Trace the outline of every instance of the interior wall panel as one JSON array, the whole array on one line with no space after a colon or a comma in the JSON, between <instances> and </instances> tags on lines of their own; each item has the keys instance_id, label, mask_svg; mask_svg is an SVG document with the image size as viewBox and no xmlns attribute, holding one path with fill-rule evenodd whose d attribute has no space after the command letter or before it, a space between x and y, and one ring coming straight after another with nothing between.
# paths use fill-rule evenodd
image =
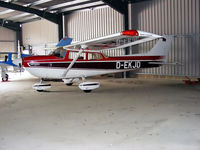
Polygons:
<instances>
[{"instance_id":1,"label":"interior wall panel","mask_svg":"<svg viewBox=\"0 0 200 150\"><path fill-rule=\"evenodd\" d=\"M140 72L143 74L170 75L175 76L200 76L200 28L200 1L198 0L154 0L152 1L146 1L132 4L132 28L146 31L151 32L162 35L166 34L167 35L171 35L175 36L173 39L171 49L168 56L168 62L177 62L182 65L166 65L162 67L150 69L145 69ZM146 52L152 47L154 42L150 42L152 43L147 43L139 46L139 53L140 52ZM137 53L138 51L133 49L133 53Z\"/></svg>"},{"instance_id":2,"label":"interior wall panel","mask_svg":"<svg viewBox=\"0 0 200 150\"><path fill-rule=\"evenodd\" d=\"M15 52L16 35L16 32L13 31L9 29L2 27L0 27L0 52Z\"/></svg>"},{"instance_id":3,"label":"interior wall panel","mask_svg":"<svg viewBox=\"0 0 200 150\"><path fill-rule=\"evenodd\" d=\"M40 44L51 43L57 43L58 41L58 28L57 24L51 22L44 19L41 20L32 22L24 24L22 26L23 41L24 45L32 45L32 46Z\"/></svg>"},{"instance_id":4,"label":"interior wall panel","mask_svg":"<svg viewBox=\"0 0 200 150\"><path fill-rule=\"evenodd\" d=\"M80 11L75 12L65 16L65 35L69 37L73 38L73 41L82 41L90 39L107 35L123 31L124 28L123 23L123 16L119 13L113 9L109 7L103 7L101 8L97 8L92 10ZM121 50L108 51L105 53L111 56L124 54L124 50L122 48Z\"/></svg>"}]
</instances>

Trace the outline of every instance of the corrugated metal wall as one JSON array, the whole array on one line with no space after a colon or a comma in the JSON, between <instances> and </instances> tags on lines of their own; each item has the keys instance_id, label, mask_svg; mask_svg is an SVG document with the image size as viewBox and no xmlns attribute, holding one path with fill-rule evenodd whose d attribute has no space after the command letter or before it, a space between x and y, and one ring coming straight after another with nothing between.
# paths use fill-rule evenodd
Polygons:
<instances>
[{"instance_id":1,"label":"corrugated metal wall","mask_svg":"<svg viewBox=\"0 0 200 150\"><path fill-rule=\"evenodd\" d=\"M130 17L132 21L131 23L132 29L138 29L158 34L177 35L184 35L182 36L175 37L172 43L172 47L169 53L168 62L177 62L183 65L167 65L159 68L147 69L141 71L141 73L146 74L164 75L177 76L200 76L200 43L199 45L200 38L199 34L200 30L199 28L200 24L200 7L200 0L153 0L151 1L146 1L132 4ZM105 7L92 10L75 12L71 14L65 16L65 35L71 37L76 41L81 41L118 32L123 31L123 17L121 14L109 7ZM132 53L142 52L146 52L152 47L155 42L151 42L139 46L133 47ZM124 55L124 50L119 51L108 51L107 54L111 56Z\"/></svg>"},{"instance_id":2,"label":"corrugated metal wall","mask_svg":"<svg viewBox=\"0 0 200 150\"><path fill-rule=\"evenodd\" d=\"M14 52L15 50L16 36L16 32L13 31L3 27L0 27L0 52Z\"/></svg>"},{"instance_id":3,"label":"corrugated metal wall","mask_svg":"<svg viewBox=\"0 0 200 150\"><path fill-rule=\"evenodd\" d=\"M81 41L91 39L96 37L100 37L106 35L119 32L123 30L123 17L121 14L109 7L105 7L101 8L97 8L92 10L78 11L71 14L65 16L65 35L69 37L73 38L73 41ZM110 51L106 52L111 56L116 55L120 55L124 54L124 50L122 49L122 50L114 51Z\"/></svg>"},{"instance_id":4,"label":"corrugated metal wall","mask_svg":"<svg viewBox=\"0 0 200 150\"><path fill-rule=\"evenodd\" d=\"M149 74L163 75L184 76L200 76L200 35L199 37L200 31L200 0L152 0L154 1L149 1L138 3L132 4L132 29L138 29L159 34L180 35L184 36L179 36L174 38L171 49L169 55L168 62L178 62L183 65L169 65L154 69L145 69L140 73ZM145 52L152 47L152 43L148 43L142 45L136 48L140 48L139 52ZM134 49L132 53L135 53Z\"/></svg>"}]
</instances>

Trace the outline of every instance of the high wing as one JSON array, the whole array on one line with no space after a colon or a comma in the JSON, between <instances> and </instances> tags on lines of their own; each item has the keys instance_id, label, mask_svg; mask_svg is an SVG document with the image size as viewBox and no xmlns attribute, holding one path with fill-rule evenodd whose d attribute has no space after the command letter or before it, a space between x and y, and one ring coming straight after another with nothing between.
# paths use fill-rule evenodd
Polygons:
<instances>
[{"instance_id":1,"label":"high wing","mask_svg":"<svg viewBox=\"0 0 200 150\"><path fill-rule=\"evenodd\" d=\"M63 74L63 78L65 78L67 74L77 60L80 55L83 51L84 50L93 50L91 51L98 50L107 50L123 48L142 43L156 39L165 37L151 33L137 30L127 30L122 32L109 35L85 41L73 43L64 47L64 48L71 49L80 50L79 52L69 65L66 70Z\"/></svg>"},{"instance_id":2,"label":"high wing","mask_svg":"<svg viewBox=\"0 0 200 150\"><path fill-rule=\"evenodd\" d=\"M127 30L122 32L121 32L105 36L97 38L92 39L90 40L73 43L69 45L65 46L65 48L71 49L75 49L77 50L82 48L86 48L89 50L107 50L123 48L135 45L149 41L160 38L164 38L162 36L155 34L138 30Z\"/></svg>"}]
</instances>

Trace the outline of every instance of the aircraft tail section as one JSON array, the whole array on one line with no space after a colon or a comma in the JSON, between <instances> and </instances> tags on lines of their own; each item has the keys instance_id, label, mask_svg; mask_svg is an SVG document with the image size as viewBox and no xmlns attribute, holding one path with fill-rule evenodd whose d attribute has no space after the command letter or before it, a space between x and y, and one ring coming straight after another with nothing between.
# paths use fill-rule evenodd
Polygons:
<instances>
[{"instance_id":1,"label":"aircraft tail section","mask_svg":"<svg viewBox=\"0 0 200 150\"><path fill-rule=\"evenodd\" d=\"M164 60L168 54L169 51L171 47L172 37L170 36L164 36L162 37L164 38L160 39L159 40L156 44L146 55L151 56L164 56Z\"/></svg>"}]
</instances>

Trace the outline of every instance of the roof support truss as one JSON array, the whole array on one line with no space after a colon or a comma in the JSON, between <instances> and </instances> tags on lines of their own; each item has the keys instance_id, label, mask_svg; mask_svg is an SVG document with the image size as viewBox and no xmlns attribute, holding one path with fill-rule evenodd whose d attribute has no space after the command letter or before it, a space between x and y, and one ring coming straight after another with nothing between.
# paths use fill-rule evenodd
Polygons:
<instances>
[{"instance_id":1,"label":"roof support truss","mask_svg":"<svg viewBox=\"0 0 200 150\"><path fill-rule=\"evenodd\" d=\"M21 25L22 24L11 21L6 21L2 19L0 19L0 26L8 28L8 29L16 31L20 31L21 29Z\"/></svg>"},{"instance_id":2,"label":"roof support truss","mask_svg":"<svg viewBox=\"0 0 200 150\"><path fill-rule=\"evenodd\" d=\"M54 14L47 12L32 8L28 7L26 7L19 5L11 3L3 2L5 1L0 1L0 7L2 7L15 10L24 12L36 14L37 15L48 20L57 24L58 24L58 18L57 20L58 15L56 14Z\"/></svg>"},{"instance_id":3,"label":"roof support truss","mask_svg":"<svg viewBox=\"0 0 200 150\"><path fill-rule=\"evenodd\" d=\"M126 10L125 5L128 5L128 2L127 1L117 0L118 1L114 0L101 0L112 8L121 13L122 14L124 14Z\"/></svg>"}]
</instances>

